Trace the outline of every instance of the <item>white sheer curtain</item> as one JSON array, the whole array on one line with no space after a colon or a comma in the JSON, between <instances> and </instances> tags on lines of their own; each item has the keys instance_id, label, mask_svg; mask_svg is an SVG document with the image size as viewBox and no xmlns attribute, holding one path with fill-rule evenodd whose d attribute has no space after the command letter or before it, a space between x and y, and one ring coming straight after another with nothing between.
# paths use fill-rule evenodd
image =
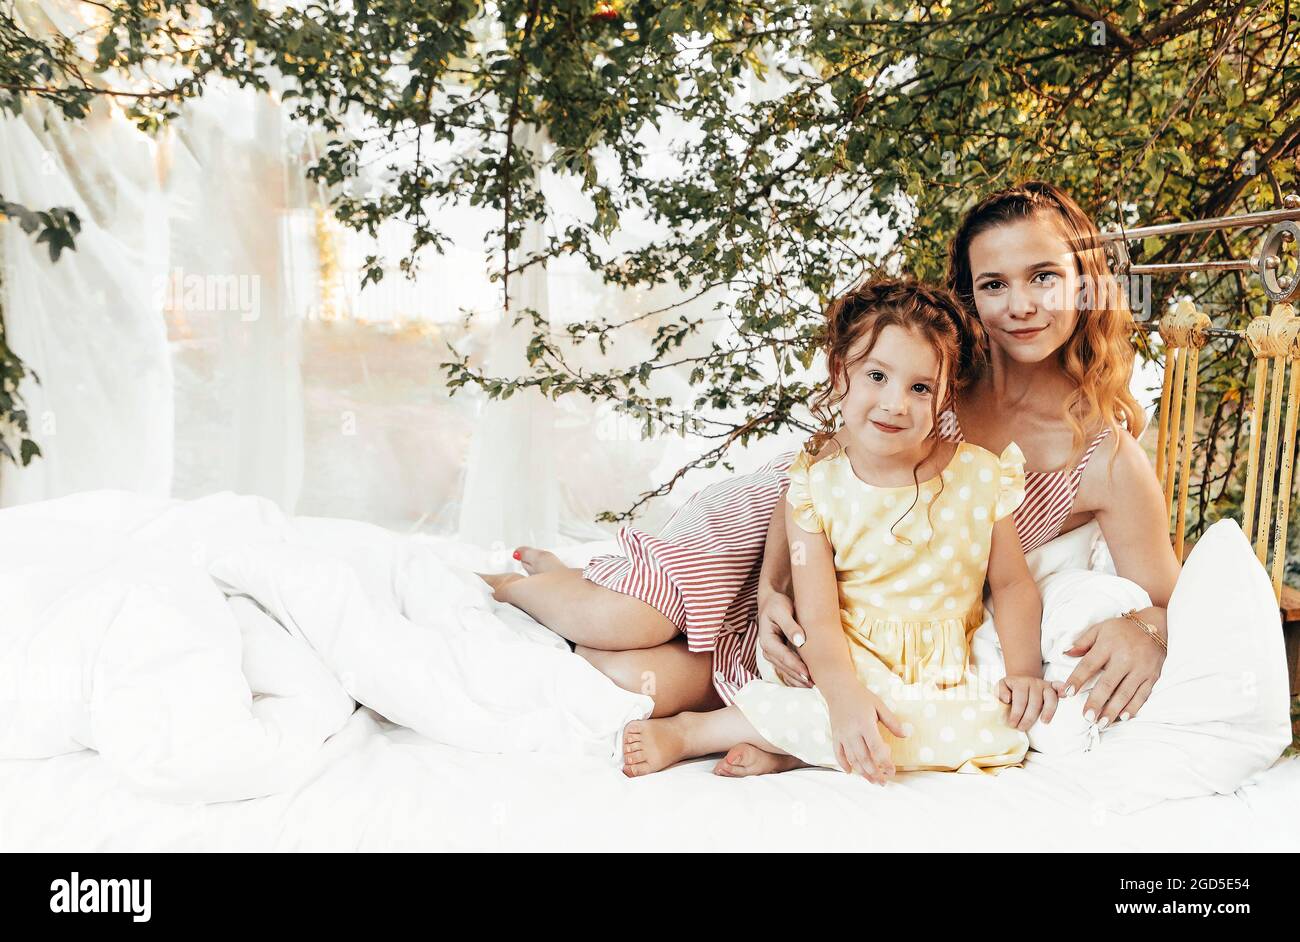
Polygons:
<instances>
[{"instance_id":1,"label":"white sheer curtain","mask_svg":"<svg viewBox=\"0 0 1300 942\"><path fill-rule=\"evenodd\" d=\"M166 138L168 163L166 181L172 232L166 309L177 355L176 395L180 421L177 495L187 497L224 489L271 498L285 510L294 511L301 490L304 458L300 326L305 300L295 288L295 269L310 263L311 235L301 223L308 214L299 167L290 168L279 105L271 95L220 84L189 104Z\"/></svg>"},{"instance_id":2,"label":"white sheer curtain","mask_svg":"<svg viewBox=\"0 0 1300 942\"><path fill-rule=\"evenodd\" d=\"M554 545L558 535L558 492L555 433L556 417L554 403L531 387L503 400L484 403L468 456L459 520L460 539L499 550L520 543ZM532 317L522 315L528 309L549 320L551 311L547 268L535 264L510 279L510 303L494 329L485 368L489 375L512 377L527 373L526 345L532 333ZM545 247L542 225L533 221L523 231L515 261L536 254ZM546 140L544 132L528 126L518 137L519 148L536 159ZM521 317L518 327L512 322Z\"/></svg>"},{"instance_id":3,"label":"white sheer curtain","mask_svg":"<svg viewBox=\"0 0 1300 942\"><path fill-rule=\"evenodd\" d=\"M80 490L108 487L165 495L170 487L173 439L172 374L157 290L166 267L167 218L158 182L152 141L135 131L118 111L101 101L87 120L67 122L53 109L29 99L21 116L0 121L0 193L37 210L59 205L73 208L83 223L75 248L52 264L46 249L9 222L0 232L4 264L2 305L9 345L41 378L22 385L34 436L44 455L24 469L0 462L0 506L62 496ZM40 12L26 6L29 29L51 29L49 22L31 22Z\"/></svg>"},{"instance_id":4,"label":"white sheer curtain","mask_svg":"<svg viewBox=\"0 0 1300 942\"><path fill-rule=\"evenodd\" d=\"M298 309L303 302L289 276L315 264L310 231L303 232L305 186L297 169L289 171L279 108L273 96L220 85L185 107L184 117L155 139L141 132L108 100L98 101L90 118L72 123L30 97L21 117L0 122L0 193L33 208L71 206L83 221L75 249L51 264L46 249L9 224L0 233L4 261L3 306L9 345L42 379L23 386L34 437L45 455L26 468L0 465L0 504L8 505L102 487L190 497L224 489L266 496L293 511L302 481L302 408ZM87 25L77 4L49 0L19 5L23 27L36 34L73 36Z\"/></svg>"}]
</instances>

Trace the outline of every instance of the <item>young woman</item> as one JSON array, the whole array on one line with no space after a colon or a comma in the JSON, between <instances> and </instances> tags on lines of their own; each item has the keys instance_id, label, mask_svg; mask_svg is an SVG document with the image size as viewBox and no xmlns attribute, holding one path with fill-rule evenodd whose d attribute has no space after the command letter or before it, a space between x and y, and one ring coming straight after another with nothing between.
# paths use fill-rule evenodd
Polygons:
<instances>
[{"instance_id":1,"label":"young woman","mask_svg":"<svg viewBox=\"0 0 1300 942\"><path fill-rule=\"evenodd\" d=\"M1180 567L1170 544L1161 488L1138 441L1143 415L1128 390L1133 363L1132 318L1106 264L1096 225L1068 195L1049 183L1028 182L989 196L968 212L950 246L948 286L983 325L989 341L989 361L944 420L947 433L999 454L1014 440L1026 456L1026 498L1014 517L1025 552L1093 519L1098 520L1119 574L1144 588L1154 603L1138 616L1165 634L1165 613ZM551 577L487 576L501 600L515 603L578 643L578 651L621 686L653 696L656 716L716 708L757 675L754 651L758 644L785 684L811 686L807 668L796 651L805 636L794 615L782 501L792 453L755 472L706 488L687 503L657 537L626 527L618 535L624 554L593 560L584 571L566 569L550 554L523 546L517 553L528 571ZM1069 653L1082 658L1061 692L1070 697L1096 675L1085 709L1101 726L1125 719L1140 711L1163 666L1164 652L1139 626L1122 617L1094 624ZM723 774L740 774L758 750L739 746L718 766ZM562 598L548 591L556 583L576 587Z\"/></svg>"}]
</instances>

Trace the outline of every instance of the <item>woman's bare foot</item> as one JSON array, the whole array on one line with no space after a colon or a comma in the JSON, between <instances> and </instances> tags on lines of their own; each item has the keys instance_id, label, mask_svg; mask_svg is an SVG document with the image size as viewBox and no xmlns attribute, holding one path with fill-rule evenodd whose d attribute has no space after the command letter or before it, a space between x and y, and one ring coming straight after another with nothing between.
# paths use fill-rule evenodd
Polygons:
<instances>
[{"instance_id":1,"label":"woman's bare foot","mask_svg":"<svg viewBox=\"0 0 1300 942\"><path fill-rule=\"evenodd\" d=\"M527 546L518 546L514 552L514 557L519 560L528 574L534 574L559 569L566 568L565 564L552 552Z\"/></svg>"},{"instance_id":2,"label":"woman's bare foot","mask_svg":"<svg viewBox=\"0 0 1300 942\"><path fill-rule=\"evenodd\" d=\"M742 777L788 771L806 766L796 757L772 754L749 743L741 743L731 748L714 768L714 774L727 777Z\"/></svg>"},{"instance_id":3,"label":"woman's bare foot","mask_svg":"<svg viewBox=\"0 0 1300 942\"><path fill-rule=\"evenodd\" d=\"M503 586L518 579L525 578L522 574L516 573L475 573L496 591Z\"/></svg>"},{"instance_id":4,"label":"woman's bare foot","mask_svg":"<svg viewBox=\"0 0 1300 942\"><path fill-rule=\"evenodd\" d=\"M686 757L686 737L680 716L632 721L624 728L623 741L624 761L623 772L626 776L634 777L659 771L672 765Z\"/></svg>"},{"instance_id":5,"label":"woman's bare foot","mask_svg":"<svg viewBox=\"0 0 1300 942\"><path fill-rule=\"evenodd\" d=\"M528 575L566 568L563 562L552 552L527 546L518 546L514 552L514 558L519 560ZM476 573L496 591L511 582L524 577L524 575L516 572L505 573Z\"/></svg>"}]
</instances>

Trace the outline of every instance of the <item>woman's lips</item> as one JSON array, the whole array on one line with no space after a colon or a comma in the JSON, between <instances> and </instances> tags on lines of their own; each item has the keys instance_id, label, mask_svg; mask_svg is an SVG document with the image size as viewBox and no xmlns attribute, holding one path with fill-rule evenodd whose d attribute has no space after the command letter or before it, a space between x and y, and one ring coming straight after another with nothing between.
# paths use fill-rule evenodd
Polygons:
<instances>
[{"instance_id":1,"label":"woman's lips","mask_svg":"<svg viewBox=\"0 0 1300 942\"><path fill-rule=\"evenodd\" d=\"M902 428L889 425L872 420L872 424L882 431L888 433L895 433L903 430Z\"/></svg>"},{"instance_id":2,"label":"woman's lips","mask_svg":"<svg viewBox=\"0 0 1300 942\"><path fill-rule=\"evenodd\" d=\"M1044 325L1037 328L1017 330L1006 332L1018 339L1029 339L1035 337L1043 331L1047 325Z\"/></svg>"}]
</instances>

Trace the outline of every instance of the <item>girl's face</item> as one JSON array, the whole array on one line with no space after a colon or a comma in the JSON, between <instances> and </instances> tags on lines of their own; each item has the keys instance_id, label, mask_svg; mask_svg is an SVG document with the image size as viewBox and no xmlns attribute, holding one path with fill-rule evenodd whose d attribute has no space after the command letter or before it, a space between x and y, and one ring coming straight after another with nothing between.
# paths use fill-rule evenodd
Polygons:
<instances>
[{"instance_id":1,"label":"girl's face","mask_svg":"<svg viewBox=\"0 0 1300 942\"><path fill-rule=\"evenodd\" d=\"M857 443L874 455L885 457L914 452L923 445L933 426L932 411L937 400L942 403L940 358L932 344L919 334L895 325L888 325L881 330L872 349L866 357L853 362L860 349L850 350L847 394L840 404L844 425ZM842 388L837 380L837 391Z\"/></svg>"},{"instance_id":2,"label":"girl's face","mask_svg":"<svg viewBox=\"0 0 1300 942\"><path fill-rule=\"evenodd\" d=\"M1076 303L1079 282L1074 257L1060 229L1047 214L1038 213L1025 219L996 226L972 238L968 251L974 299L978 316L986 329L994 349L1021 363L1039 363L1058 351L1072 335L1078 318Z\"/></svg>"}]
</instances>

